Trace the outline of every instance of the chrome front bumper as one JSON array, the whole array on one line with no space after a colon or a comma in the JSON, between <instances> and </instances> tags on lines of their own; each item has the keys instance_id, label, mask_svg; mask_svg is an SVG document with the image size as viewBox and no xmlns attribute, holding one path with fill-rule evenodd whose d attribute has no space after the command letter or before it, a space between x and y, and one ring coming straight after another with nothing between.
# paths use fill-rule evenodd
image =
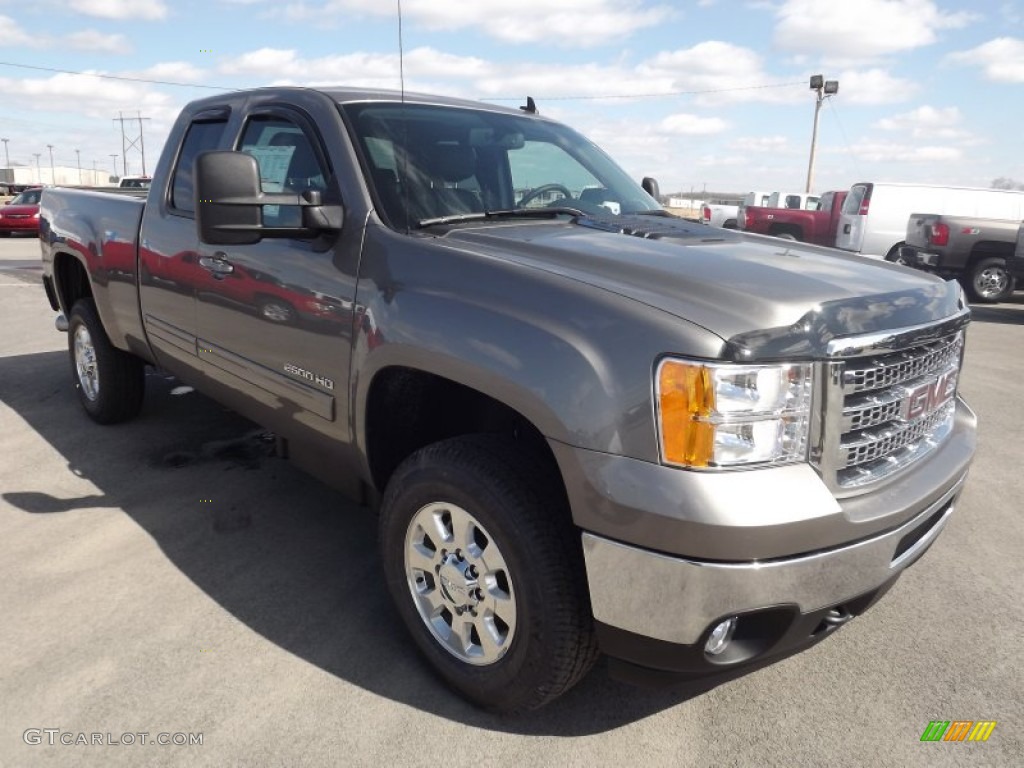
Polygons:
<instances>
[{"instance_id":1,"label":"chrome front bumper","mask_svg":"<svg viewBox=\"0 0 1024 768\"><path fill-rule=\"evenodd\" d=\"M620 543L586 532L582 539L594 618L604 624L662 641L690 645L696 643L711 625L731 616L774 606L795 605L802 614L842 603L879 587L916 561L936 539L948 521L966 476L965 472L953 486L913 518L897 528L849 545L801 556L743 563L704 562L665 555Z\"/></svg>"}]
</instances>

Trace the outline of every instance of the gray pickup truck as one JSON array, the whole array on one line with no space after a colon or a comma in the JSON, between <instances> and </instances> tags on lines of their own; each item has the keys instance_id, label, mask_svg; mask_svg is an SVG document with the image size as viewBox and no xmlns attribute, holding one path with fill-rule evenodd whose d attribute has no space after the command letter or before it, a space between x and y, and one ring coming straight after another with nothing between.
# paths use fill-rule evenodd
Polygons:
<instances>
[{"instance_id":1,"label":"gray pickup truck","mask_svg":"<svg viewBox=\"0 0 1024 768\"><path fill-rule=\"evenodd\" d=\"M961 280L973 300L982 303L991 303L1004 300L1014 293L1016 281L1007 268L1007 260L1013 253L1020 221L974 217L914 213L909 218L905 243L900 250L900 262L936 274Z\"/></svg>"},{"instance_id":2,"label":"gray pickup truck","mask_svg":"<svg viewBox=\"0 0 1024 768\"><path fill-rule=\"evenodd\" d=\"M899 266L674 219L594 145L531 107L518 110L431 96L354 90L271 88L205 98L186 107L171 132L146 200L57 188L42 195L41 235L45 290L69 341L72 379L86 413L105 425L139 414L146 364L163 369L276 433L283 453L314 475L379 510L381 573L416 646L446 682L483 708L509 713L541 706L577 683L602 651L619 678L712 685L811 646L872 605L935 540L951 516L975 450L975 417L956 392L969 314L958 285Z\"/></svg>"}]
</instances>

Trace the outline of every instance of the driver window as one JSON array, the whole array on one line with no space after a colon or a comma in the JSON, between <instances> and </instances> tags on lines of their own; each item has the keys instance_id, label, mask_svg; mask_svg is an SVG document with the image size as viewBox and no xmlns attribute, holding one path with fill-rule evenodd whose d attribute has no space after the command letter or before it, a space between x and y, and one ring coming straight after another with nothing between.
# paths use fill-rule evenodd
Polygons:
<instances>
[{"instance_id":1,"label":"driver window","mask_svg":"<svg viewBox=\"0 0 1024 768\"><path fill-rule=\"evenodd\" d=\"M258 116L251 119L247 125L239 149L254 156L259 164L262 190L268 193L288 193L299 194L308 190L325 190L327 174L316 155L311 141L298 125L284 118L267 116ZM263 207L265 225L292 227L301 225L301 211L298 206L267 205Z\"/></svg>"},{"instance_id":2,"label":"driver window","mask_svg":"<svg viewBox=\"0 0 1024 768\"><path fill-rule=\"evenodd\" d=\"M522 148L510 150L508 156L516 204L530 208L556 205L569 194L576 199L586 198L583 193L604 189L599 181L574 158L558 146L549 142L527 140ZM594 199L599 205L606 201Z\"/></svg>"}]
</instances>

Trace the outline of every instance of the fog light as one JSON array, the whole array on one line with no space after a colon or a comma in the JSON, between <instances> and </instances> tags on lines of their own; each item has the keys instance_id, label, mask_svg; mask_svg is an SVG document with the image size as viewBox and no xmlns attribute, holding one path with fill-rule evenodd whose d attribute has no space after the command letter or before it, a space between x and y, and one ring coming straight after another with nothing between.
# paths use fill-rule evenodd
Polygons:
<instances>
[{"instance_id":1,"label":"fog light","mask_svg":"<svg viewBox=\"0 0 1024 768\"><path fill-rule=\"evenodd\" d=\"M705 652L709 655L716 656L722 653L728 645L731 640L737 624L737 617L733 617L720 623L713 629L705 646Z\"/></svg>"}]
</instances>

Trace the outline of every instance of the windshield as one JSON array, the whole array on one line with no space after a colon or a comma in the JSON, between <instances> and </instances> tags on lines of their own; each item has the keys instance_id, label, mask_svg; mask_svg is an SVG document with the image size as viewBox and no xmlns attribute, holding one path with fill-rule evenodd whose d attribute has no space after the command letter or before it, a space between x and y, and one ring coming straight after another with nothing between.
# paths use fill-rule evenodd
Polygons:
<instances>
[{"instance_id":1,"label":"windshield","mask_svg":"<svg viewBox=\"0 0 1024 768\"><path fill-rule=\"evenodd\" d=\"M38 205L41 197L41 190L37 189L24 191L11 200L9 205Z\"/></svg>"},{"instance_id":2,"label":"windshield","mask_svg":"<svg viewBox=\"0 0 1024 768\"><path fill-rule=\"evenodd\" d=\"M662 207L596 146L566 126L536 118L460 108L413 104L343 104L380 207L392 225L403 229L451 217L470 217L494 212L528 214L532 210L570 209L604 218L630 214L660 212Z\"/></svg>"}]
</instances>

